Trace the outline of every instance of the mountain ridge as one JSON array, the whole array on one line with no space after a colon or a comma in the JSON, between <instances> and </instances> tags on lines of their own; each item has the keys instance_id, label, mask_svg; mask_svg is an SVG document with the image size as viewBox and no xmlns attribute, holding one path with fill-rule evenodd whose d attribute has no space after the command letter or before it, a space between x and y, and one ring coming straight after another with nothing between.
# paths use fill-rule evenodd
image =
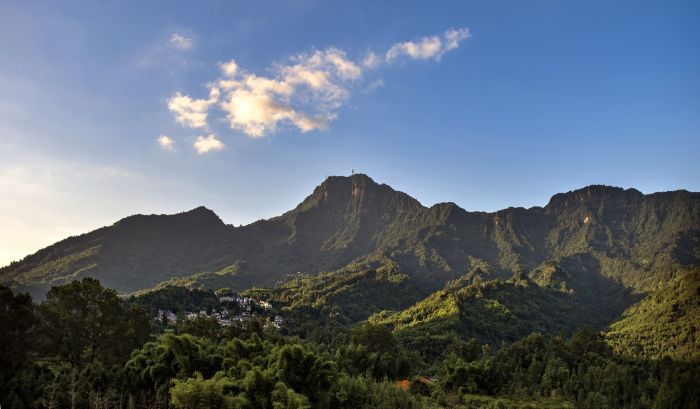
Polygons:
<instances>
[{"instance_id":1,"label":"mountain ridge","mask_svg":"<svg viewBox=\"0 0 700 409\"><path fill-rule=\"evenodd\" d=\"M143 290L174 279L207 282L234 287L275 283L287 274L300 271L311 274L337 270L350 263L384 253L427 290L435 290L468 272L476 265L487 263L496 276L507 277L515 270L531 270L548 261L581 253L591 253L602 266L601 274L622 279L626 285L641 290L663 277L658 266L673 263L691 265L700 261L700 194L683 190L645 194L637 190L595 185L553 195L544 207L512 207L493 212L467 211L453 202L436 203L428 208L407 194L375 181L365 174L329 177L293 209L278 216L237 227L225 223L211 210L203 206L173 215L134 215L82 235L67 238L0 269L0 281L39 295L49 287L76 278L92 276L123 293Z\"/></svg>"}]
</instances>

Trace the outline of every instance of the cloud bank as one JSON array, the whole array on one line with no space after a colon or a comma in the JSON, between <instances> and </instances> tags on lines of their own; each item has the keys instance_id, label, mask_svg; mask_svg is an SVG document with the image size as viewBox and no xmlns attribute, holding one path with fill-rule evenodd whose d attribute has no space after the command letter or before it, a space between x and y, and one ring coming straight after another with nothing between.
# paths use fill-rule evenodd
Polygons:
<instances>
[{"instance_id":1,"label":"cloud bank","mask_svg":"<svg viewBox=\"0 0 700 409\"><path fill-rule=\"evenodd\" d=\"M369 52L362 58L355 60L349 58L343 50L333 47L292 56L286 64L276 64L270 69L271 75L265 76L243 70L234 60L219 64L221 76L209 84L209 97L205 99L196 99L178 92L168 99L168 107L178 123L186 127L207 130L209 109L215 106L224 114L226 122L231 129L238 130L250 137L257 138L274 133L280 124L289 124L303 133L327 129L332 121L337 118L337 110L349 100L352 92L362 80L365 73L396 62L402 59L439 61L444 54L458 48L461 42L469 37L468 29L450 29L441 36L424 37L414 41L395 43L384 52ZM207 138L198 137L195 147L199 153L223 149L223 144L210 134ZM384 83L378 80L363 89L375 89ZM212 142L210 137L222 147L209 147Z\"/></svg>"}]
</instances>

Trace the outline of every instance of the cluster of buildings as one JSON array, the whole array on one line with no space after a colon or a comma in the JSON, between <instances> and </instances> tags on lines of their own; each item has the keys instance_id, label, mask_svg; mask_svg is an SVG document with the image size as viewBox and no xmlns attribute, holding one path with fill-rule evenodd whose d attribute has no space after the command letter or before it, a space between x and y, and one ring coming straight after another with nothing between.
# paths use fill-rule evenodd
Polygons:
<instances>
[{"instance_id":1,"label":"cluster of buildings","mask_svg":"<svg viewBox=\"0 0 700 409\"><path fill-rule=\"evenodd\" d=\"M235 295L223 295L218 297L219 303L233 302L237 303L241 309L250 311L253 305L257 305L265 309L272 309L272 305L267 301L262 300L258 300L248 297L242 297Z\"/></svg>"},{"instance_id":2,"label":"cluster of buildings","mask_svg":"<svg viewBox=\"0 0 700 409\"><path fill-rule=\"evenodd\" d=\"M204 310L197 312L184 312L184 319L191 320L201 317L205 317L214 318L219 325L224 326L230 326L232 322L240 322L247 321L258 316L253 310L253 306L266 310L272 310L272 305L267 301L258 300L248 297L241 297L237 295L220 295L218 298L220 304L231 303L236 303L241 311L239 315L231 315L228 309L222 307L221 311L214 310L210 315ZM155 319L164 320L169 324L175 324L178 319L176 314L172 311L164 309L159 309ZM278 314L271 319L271 325L280 329L284 321L282 316Z\"/></svg>"}]
</instances>

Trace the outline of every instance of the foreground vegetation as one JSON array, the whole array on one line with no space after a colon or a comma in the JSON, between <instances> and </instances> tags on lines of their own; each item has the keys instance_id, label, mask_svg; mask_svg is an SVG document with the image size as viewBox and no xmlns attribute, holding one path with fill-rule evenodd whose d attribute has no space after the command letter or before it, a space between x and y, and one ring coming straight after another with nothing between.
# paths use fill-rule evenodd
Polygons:
<instances>
[{"instance_id":1,"label":"foreground vegetation","mask_svg":"<svg viewBox=\"0 0 700 409\"><path fill-rule=\"evenodd\" d=\"M689 408L700 407L700 366L693 358L684 361L639 359L614 353L599 332L587 327L568 338L533 333L511 343L491 344L458 336L452 337L439 354L421 353L405 349L406 342L382 325L367 323L334 327L332 336L302 339L289 328L278 330L261 320L251 320L224 327L192 324L189 320L160 332L142 305L164 306L169 299L152 294L149 299L124 301L91 278L51 289L42 305L34 305L28 295L14 294L8 288L0 287L0 344L0 404L9 408L419 408ZM186 303L213 302L209 297L194 294Z\"/></svg>"}]
</instances>

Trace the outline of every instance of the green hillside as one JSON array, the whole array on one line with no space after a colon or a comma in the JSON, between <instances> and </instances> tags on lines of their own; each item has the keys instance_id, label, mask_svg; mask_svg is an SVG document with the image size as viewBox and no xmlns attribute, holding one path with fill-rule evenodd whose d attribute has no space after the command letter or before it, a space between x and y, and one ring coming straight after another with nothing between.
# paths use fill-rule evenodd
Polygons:
<instances>
[{"instance_id":1,"label":"green hillside","mask_svg":"<svg viewBox=\"0 0 700 409\"><path fill-rule=\"evenodd\" d=\"M700 270L696 269L667 283L660 284L658 289L649 293L645 298L625 311L621 319L613 324L610 331L606 335L607 340L618 353L630 356L657 359L667 356L685 360L700 360Z\"/></svg>"},{"instance_id":2,"label":"green hillside","mask_svg":"<svg viewBox=\"0 0 700 409\"><path fill-rule=\"evenodd\" d=\"M371 323L389 326L405 345L429 355L442 351L455 339L475 339L479 342L497 345L501 342L512 342L532 332L553 335L568 335L585 326L603 328L621 312L621 306L632 302L620 288L616 305L599 306L587 300L586 295L540 286L521 273L508 280L491 280L472 283L467 279L450 285L405 310L394 312L385 311L368 318Z\"/></svg>"},{"instance_id":3,"label":"green hillside","mask_svg":"<svg viewBox=\"0 0 700 409\"><path fill-rule=\"evenodd\" d=\"M387 263L374 268L362 264L358 265L352 264L346 269L331 273L325 273L318 276L298 278L272 290L273 299L286 305L289 310L315 309L321 315L333 319L339 323L348 324L364 320L373 314L388 309L401 309L426 296L407 275L401 272L395 263Z\"/></svg>"}]
</instances>

